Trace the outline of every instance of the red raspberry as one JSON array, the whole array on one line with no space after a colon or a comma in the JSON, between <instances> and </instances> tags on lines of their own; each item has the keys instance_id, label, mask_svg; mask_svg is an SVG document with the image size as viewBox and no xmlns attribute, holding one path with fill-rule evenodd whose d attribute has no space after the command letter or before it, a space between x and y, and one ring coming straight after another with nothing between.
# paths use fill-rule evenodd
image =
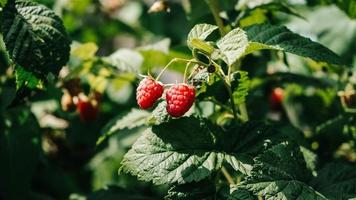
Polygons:
<instances>
[{"instance_id":1,"label":"red raspberry","mask_svg":"<svg viewBox=\"0 0 356 200\"><path fill-rule=\"evenodd\" d=\"M143 109L147 109L153 106L154 103L162 96L163 92L163 87L162 83L159 82L152 79L153 78L145 77L140 83L136 91L136 99L139 106Z\"/></svg>"},{"instance_id":2,"label":"red raspberry","mask_svg":"<svg viewBox=\"0 0 356 200\"><path fill-rule=\"evenodd\" d=\"M167 106L166 109L169 114L173 117L180 117L186 113L190 108L194 102L195 98L195 89L193 86L182 83L183 84L177 84L171 87L166 93Z\"/></svg>"},{"instance_id":3,"label":"red raspberry","mask_svg":"<svg viewBox=\"0 0 356 200\"><path fill-rule=\"evenodd\" d=\"M282 108L283 95L284 91L282 88L276 87L278 88L273 89L273 90L269 97L269 101L270 107L272 111L280 111Z\"/></svg>"},{"instance_id":4,"label":"red raspberry","mask_svg":"<svg viewBox=\"0 0 356 200\"><path fill-rule=\"evenodd\" d=\"M98 115L99 110L98 108L98 104L96 100L92 100L85 98L79 98L77 105L78 113L79 111L80 119L84 122L91 122L95 121Z\"/></svg>"}]
</instances>

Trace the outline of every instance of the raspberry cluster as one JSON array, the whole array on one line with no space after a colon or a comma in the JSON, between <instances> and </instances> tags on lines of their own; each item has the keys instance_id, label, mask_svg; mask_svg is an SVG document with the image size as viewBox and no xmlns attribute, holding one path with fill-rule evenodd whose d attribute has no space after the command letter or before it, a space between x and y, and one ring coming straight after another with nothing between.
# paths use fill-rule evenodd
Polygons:
<instances>
[{"instance_id":1,"label":"raspberry cluster","mask_svg":"<svg viewBox=\"0 0 356 200\"><path fill-rule=\"evenodd\" d=\"M169 88L166 94L167 107L166 108L167 112L173 117L181 117L190 109L193 104L195 100L195 89L193 86L183 83L179 83L181 84L176 84ZM150 77L145 77L139 84L136 91L136 99L139 106L143 109L147 109L151 108L154 104L162 95L164 91L164 87L163 84L157 81Z\"/></svg>"}]
</instances>

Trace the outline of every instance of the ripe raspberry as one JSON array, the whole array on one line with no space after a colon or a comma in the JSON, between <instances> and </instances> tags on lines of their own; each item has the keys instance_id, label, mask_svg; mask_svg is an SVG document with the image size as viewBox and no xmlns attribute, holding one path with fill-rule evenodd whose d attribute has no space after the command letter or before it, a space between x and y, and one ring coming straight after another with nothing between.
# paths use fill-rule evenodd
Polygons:
<instances>
[{"instance_id":1,"label":"ripe raspberry","mask_svg":"<svg viewBox=\"0 0 356 200\"><path fill-rule=\"evenodd\" d=\"M283 93L284 93L283 89L278 87L278 88L273 89L273 90L269 97L269 101L270 107L272 111L280 111L282 109Z\"/></svg>"},{"instance_id":2,"label":"ripe raspberry","mask_svg":"<svg viewBox=\"0 0 356 200\"><path fill-rule=\"evenodd\" d=\"M177 84L171 87L166 93L167 106L166 109L169 114L173 117L180 117L186 113L190 108L194 102L195 98L195 89L193 86L182 83L183 84Z\"/></svg>"},{"instance_id":3,"label":"ripe raspberry","mask_svg":"<svg viewBox=\"0 0 356 200\"><path fill-rule=\"evenodd\" d=\"M77 105L78 113L79 111L80 119L84 122L92 122L96 120L99 111L98 106L98 104L96 100L92 100L85 98L79 98Z\"/></svg>"},{"instance_id":4,"label":"ripe raspberry","mask_svg":"<svg viewBox=\"0 0 356 200\"><path fill-rule=\"evenodd\" d=\"M146 77L140 83L136 91L136 99L139 106L143 109L147 109L153 106L154 103L162 96L163 92L163 86L161 83L154 80L152 78Z\"/></svg>"}]
</instances>

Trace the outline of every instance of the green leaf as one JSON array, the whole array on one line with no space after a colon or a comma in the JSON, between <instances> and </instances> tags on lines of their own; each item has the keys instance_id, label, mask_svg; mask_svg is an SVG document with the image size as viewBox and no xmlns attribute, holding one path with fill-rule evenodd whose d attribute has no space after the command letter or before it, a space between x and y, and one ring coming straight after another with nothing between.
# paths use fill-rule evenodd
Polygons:
<instances>
[{"instance_id":1,"label":"green leaf","mask_svg":"<svg viewBox=\"0 0 356 200\"><path fill-rule=\"evenodd\" d=\"M57 74L63 65L65 65L69 58L70 44L67 34L60 18L52 11L46 7L37 3L28 1L11 1L3 8L2 19L2 25L1 27L6 48L11 58L18 64L29 70L42 74L46 74L50 72Z\"/></svg>"},{"instance_id":2,"label":"green leaf","mask_svg":"<svg viewBox=\"0 0 356 200\"><path fill-rule=\"evenodd\" d=\"M250 79L248 76L248 72L244 71L237 71L239 72L234 72L232 75L233 82L235 81L237 82L237 86L232 88L233 92L233 97L235 101L236 104L241 104L245 102L250 88Z\"/></svg>"},{"instance_id":3,"label":"green leaf","mask_svg":"<svg viewBox=\"0 0 356 200\"><path fill-rule=\"evenodd\" d=\"M221 39L217 42L217 45L219 49L221 54L223 55L223 59L229 66L235 63L244 53L248 45L248 40L245 31L239 28L236 28L231 31L227 34Z\"/></svg>"},{"instance_id":4,"label":"green leaf","mask_svg":"<svg viewBox=\"0 0 356 200\"><path fill-rule=\"evenodd\" d=\"M124 157L121 170L136 176L141 180L147 181L151 181L155 184L172 184L174 183L183 184L201 180L209 176L221 167L224 160L228 163L236 170L240 170L243 173L248 174L251 169L252 156L264 148L266 138L271 134L270 127L260 122L249 122L245 124L235 126L226 131L215 125L206 120L193 117L185 117L168 121L157 126L147 129L143 135L139 138L128 153Z\"/></svg>"},{"instance_id":5,"label":"green leaf","mask_svg":"<svg viewBox=\"0 0 356 200\"><path fill-rule=\"evenodd\" d=\"M311 174L306 167L306 163L304 161L303 156L298 146L287 143L282 143L272 147L256 158L254 166L250 176L246 178L246 180L242 182L240 187L247 189L257 195L264 196L266 200L303 199L314 200L326 200L325 197L306 184L311 178Z\"/></svg>"},{"instance_id":6,"label":"green leaf","mask_svg":"<svg viewBox=\"0 0 356 200\"><path fill-rule=\"evenodd\" d=\"M200 182L196 182L180 185L174 186L169 189L168 194L169 195L165 196L165 200L192 200L196 199L213 200L215 195L216 190L215 186L211 181L205 180Z\"/></svg>"},{"instance_id":7,"label":"green leaf","mask_svg":"<svg viewBox=\"0 0 356 200\"><path fill-rule=\"evenodd\" d=\"M330 50L322 45L318 43L314 42L307 38L301 36L292 32L284 26L279 26L267 24L257 24L244 28L248 36L249 45L244 54L245 55L253 52L258 50L267 49L279 50L295 54L304 57L310 58L316 61L325 62L339 65L344 64L340 57Z\"/></svg>"},{"instance_id":8,"label":"green leaf","mask_svg":"<svg viewBox=\"0 0 356 200\"><path fill-rule=\"evenodd\" d=\"M188 35L188 37L187 41L188 47L193 48L192 44L192 40L195 39L203 40L204 41L214 30L218 29L218 27L214 25L206 24L199 24L194 26Z\"/></svg>"},{"instance_id":9,"label":"green leaf","mask_svg":"<svg viewBox=\"0 0 356 200\"><path fill-rule=\"evenodd\" d=\"M132 109L128 114L123 117L121 116L117 117L107 124L103 131L104 134L98 139L97 144L98 145L102 143L105 140L112 135L117 133L122 130L127 129L132 129L143 125L147 122L146 121L150 115L150 113L146 111L138 109Z\"/></svg>"},{"instance_id":10,"label":"green leaf","mask_svg":"<svg viewBox=\"0 0 356 200\"><path fill-rule=\"evenodd\" d=\"M155 184L177 183L181 184L188 183L195 181L199 181L209 176L214 171L220 168L225 154L214 151L214 139L212 127L202 120L195 118L184 117L179 119L170 121L146 130L144 134L138 139L131 149L125 156L122 162L123 167L120 169L137 176L140 180L151 181Z\"/></svg>"},{"instance_id":11,"label":"green leaf","mask_svg":"<svg viewBox=\"0 0 356 200\"><path fill-rule=\"evenodd\" d=\"M234 186L229 190L231 190L230 194L227 199L228 200L256 200L259 199L255 196L249 191L245 189Z\"/></svg>"},{"instance_id":12,"label":"green leaf","mask_svg":"<svg viewBox=\"0 0 356 200\"><path fill-rule=\"evenodd\" d=\"M158 125L164 122L168 122L171 118L166 109L167 103L166 101L161 101L153 111L151 116L147 121L149 125Z\"/></svg>"},{"instance_id":13,"label":"green leaf","mask_svg":"<svg viewBox=\"0 0 356 200\"><path fill-rule=\"evenodd\" d=\"M356 168L355 164L337 163L329 163L323 167L319 172L318 170L318 176L311 181L312 186L323 194L330 199L335 200L345 200L350 199L356 197Z\"/></svg>"},{"instance_id":14,"label":"green leaf","mask_svg":"<svg viewBox=\"0 0 356 200\"><path fill-rule=\"evenodd\" d=\"M23 87L26 87L30 89L43 89L44 85L43 86L43 81L35 74L34 73L27 70L21 66L17 65L15 68L16 86L17 90L18 90Z\"/></svg>"}]
</instances>

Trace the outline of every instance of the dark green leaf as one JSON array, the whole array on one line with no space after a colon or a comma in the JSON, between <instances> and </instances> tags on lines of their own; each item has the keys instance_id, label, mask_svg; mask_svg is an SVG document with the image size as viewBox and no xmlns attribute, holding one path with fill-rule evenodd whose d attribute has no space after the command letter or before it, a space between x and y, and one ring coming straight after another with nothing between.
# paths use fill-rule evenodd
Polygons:
<instances>
[{"instance_id":1,"label":"dark green leaf","mask_svg":"<svg viewBox=\"0 0 356 200\"><path fill-rule=\"evenodd\" d=\"M323 194L330 199L335 200L345 200L350 199L356 197L356 164L334 163L330 163L325 166L318 172L318 176L311 181L312 186Z\"/></svg>"},{"instance_id":2,"label":"dark green leaf","mask_svg":"<svg viewBox=\"0 0 356 200\"><path fill-rule=\"evenodd\" d=\"M266 200L303 199L314 200L326 200L326 198L305 183L311 178L311 174L308 170L304 161L303 156L298 146L287 143L282 143L272 147L256 158L251 175L244 181L240 187L247 189L257 195L264 196Z\"/></svg>"},{"instance_id":3,"label":"dark green leaf","mask_svg":"<svg viewBox=\"0 0 356 200\"><path fill-rule=\"evenodd\" d=\"M237 125L225 132L219 127L212 124L206 120L193 117L186 117L178 119L172 120L146 130L144 134L139 138L130 151L126 154L122 163L122 171L130 173L145 181L153 181L154 184L176 183L183 184L201 180L209 176L221 167L224 160L231 165L234 169L246 174L250 173L252 160L251 157L264 148L264 145L270 141L269 136L273 133L268 126L261 122L251 122L241 125Z\"/></svg>"},{"instance_id":4,"label":"dark green leaf","mask_svg":"<svg viewBox=\"0 0 356 200\"><path fill-rule=\"evenodd\" d=\"M5 44L11 58L18 64L31 71L34 71L40 74L46 74L50 72L57 74L63 65L65 65L69 58L70 44L67 34L60 18L52 11L46 7L37 3L28 1L9 1L3 10L2 17L2 30Z\"/></svg>"},{"instance_id":5,"label":"dark green leaf","mask_svg":"<svg viewBox=\"0 0 356 200\"><path fill-rule=\"evenodd\" d=\"M205 181L189 183L188 184L173 186L173 187L169 189L168 194L165 198L167 200L198 200L196 199L203 200L213 200L216 192L215 186L212 182L205 180Z\"/></svg>"},{"instance_id":6,"label":"dark green leaf","mask_svg":"<svg viewBox=\"0 0 356 200\"><path fill-rule=\"evenodd\" d=\"M227 200L256 200L259 199L255 196L249 191L245 189L236 187L233 186L230 190L232 191L230 195L228 196Z\"/></svg>"},{"instance_id":7,"label":"dark green leaf","mask_svg":"<svg viewBox=\"0 0 356 200\"><path fill-rule=\"evenodd\" d=\"M322 45L318 43L314 42L307 38L301 36L292 32L284 26L279 26L268 24L257 24L244 28L248 36L249 44L245 54L248 54L258 50L267 49L280 50L298 55L304 57L310 58L316 61L325 62L332 64L336 64L340 65L344 63L343 62L340 57L330 50Z\"/></svg>"},{"instance_id":8,"label":"dark green leaf","mask_svg":"<svg viewBox=\"0 0 356 200\"><path fill-rule=\"evenodd\" d=\"M16 86L17 90L18 90L23 87L25 87L31 89L43 89L44 86L42 85L44 84L40 77L38 77L38 75L30 71L29 71L21 66L17 65L15 71L16 82Z\"/></svg>"},{"instance_id":9,"label":"dark green leaf","mask_svg":"<svg viewBox=\"0 0 356 200\"><path fill-rule=\"evenodd\" d=\"M215 130L203 120L185 117L176 120L172 120L146 130L144 134L136 142L131 149L125 156L122 162L122 170L130 173L145 181L153 181L154 184L177 183L181 184L188 183L195 181L199 181L207 177L214 171L220 168L224 158L224 154L214 150L214 134Z\"/></svg>"}]
</instances>

